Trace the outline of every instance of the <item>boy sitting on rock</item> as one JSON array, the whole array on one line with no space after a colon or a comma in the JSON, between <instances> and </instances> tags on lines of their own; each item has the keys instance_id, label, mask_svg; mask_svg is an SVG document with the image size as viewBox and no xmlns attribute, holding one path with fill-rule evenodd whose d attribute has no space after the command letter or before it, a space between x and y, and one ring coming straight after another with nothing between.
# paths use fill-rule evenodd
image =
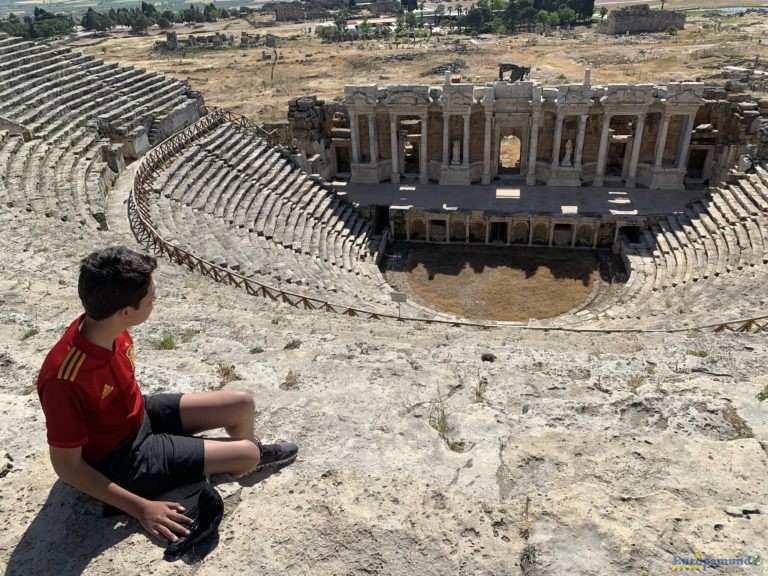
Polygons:
<instances>
[{"instance_id":1,"label":"boy sitting on rock","mask_svg":"<svg viewBox=\"0 0 768 576\"><path fill-rule=\"evenodd\" d=\"M205 475L223 473L242 475L267 467L287 464L296 459L298 448L294 443L262 444L254 436L254 399L248 392L220 391L207 393L142 395L134 374L135 347L127 330L148 320L157 296L152 274L157 265L156 259L121 247L110 247L89 255L81 263L78 290L85 313L74 321L48 354L38 375L37 390L45 415L51 462L59 478L77 489L123 511L137 519L150 535L176 542L179 535L188 536L190 520L179 503L149 500L151 496L175 487L200 481ZM230 437L225 439L205 439L192 434L223 427Z\"/></svg>"}]
</instances>

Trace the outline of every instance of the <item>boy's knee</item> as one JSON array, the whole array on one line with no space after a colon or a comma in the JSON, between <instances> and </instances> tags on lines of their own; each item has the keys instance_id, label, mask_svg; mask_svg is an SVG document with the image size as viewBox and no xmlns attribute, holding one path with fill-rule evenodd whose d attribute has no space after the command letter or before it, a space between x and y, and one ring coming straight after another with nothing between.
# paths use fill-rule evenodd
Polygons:
<instances>
[{"instance_id":1,"label":"boy's knee","mask_svg":"<svg viewBox=\"0 0 768 576\"><path fill-rule=\"evenodd\" d=\"M235 391L234 393L237 406L252 413L255 412L255 401L252 394L248 392L242 391Z\"/></svg>"}]
</instances>

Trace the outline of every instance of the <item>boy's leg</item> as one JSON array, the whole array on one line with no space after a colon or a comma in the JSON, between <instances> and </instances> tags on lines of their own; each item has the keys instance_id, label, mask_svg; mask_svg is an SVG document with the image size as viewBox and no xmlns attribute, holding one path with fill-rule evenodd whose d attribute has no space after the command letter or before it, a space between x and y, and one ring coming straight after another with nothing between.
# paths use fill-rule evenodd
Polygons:
<instances>
[{"instance_id":1,"label":"boy's leg","mask_svg":"<svg viewBox=\"0 0 768 576\"><path fill-rule=\"evenodd\" d=\"M181 397L179 408L182 426L185 432L192 434L216 428L224 428L232 439L204 439L205 465L205 474L229 473L235 475L243 474L255 468L259 464L260 451L255 442L254 431L254 420L255 404L252 396L248 392L228 391L219 391L204 393L185 394Z\"/></svg>"},{"instance_id":2,"label":"boy's leg","mask_svg":"<svg viewBox=\"0 0 768 576\"><path fill-rule=\"evenodd\" d=\"M230 437L234 439L255 440L254 433L254 420L255 404L252 395L246 392L234 391L218 391L214 392L185 394L181 398L179 406L181 424L185 432L193 434L217 428L224 428Z\"/></svg>"},{"instance_id":3,"label":"boy's leg","mask_svg":"<svg viewBox=\"0 0 768 576\"><path fill-rule=\"evenodd\" d=\"M205 474L217 474L226 473L238 476L253 471L260 463L260 450L254 441L246 440L218 440L204 439L204 468Z\"/></svg>"}]
</instances>

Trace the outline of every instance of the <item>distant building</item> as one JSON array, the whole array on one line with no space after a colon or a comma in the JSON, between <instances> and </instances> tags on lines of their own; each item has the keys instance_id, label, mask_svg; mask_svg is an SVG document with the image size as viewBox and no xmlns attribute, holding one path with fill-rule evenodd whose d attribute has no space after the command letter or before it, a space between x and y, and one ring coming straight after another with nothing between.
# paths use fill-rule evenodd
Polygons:
<instances>
[{"instance_id":1,"label":"distant building","mask_svg":"<svg viewBox=\"0 0 768 576\"><path fill-rule=\"evenodd\" d=\"M638 4L614 9L609 12L607 18L598 25L598 32L613 35L618 35L628 33L655 32L662 32L672 27L680 30L684 28L686 17L685 13L668 10L651 10L648 4Z\"/></svg>"}]
</instances>

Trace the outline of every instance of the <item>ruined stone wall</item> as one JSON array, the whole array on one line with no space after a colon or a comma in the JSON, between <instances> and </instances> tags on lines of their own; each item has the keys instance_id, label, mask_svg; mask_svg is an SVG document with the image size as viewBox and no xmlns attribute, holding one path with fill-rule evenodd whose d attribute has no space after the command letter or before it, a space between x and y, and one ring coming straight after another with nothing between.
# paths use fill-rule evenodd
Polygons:
<instances>
[{"instance_id":1,"label":"ruined stone wall","mask_svg":"<svg viewBox=\"0 0 768 576\"><path fill-rule=\"evenodd\" d=\"M414 178L414 154L421 149L421 118L426 118L426 164L419 164L418 180L449 185L476 183L489 184L496 179L523 178L529 186L538 183L554 186L603 185L607 173L615 186L618 178L629 187L640 186L665 189L680 189L692 181L695 186L723 178L742 154L765 153L768 136L768 99L697 82L662 85L581 85L543 86L534 82L500 82L478 85L446 81L442 86L348 86L345 99L324 103L311 97L292 100L289 115L296 143L307 155L320 154L326 159L331 174L350 172L352 182L381 182L398 177L389 170L392 159L391 140L391 118L397 118L399 155L396 170L405 177ZM498 172L500 139L512 134L520 139L521 169L520 173ZM368 118L374 113L378 139L378 158L371 158ZM469 113L469 163L464 160L464 120ZM449 124L448 161L443 163L443 139L444 117ZM356 163L352 154L352 133L357 133L360 156ZM562 119L559 146L554 146L558 116ZM611 117L608 133L602 135L605 113ZM350 111L354 111L358 119L356 126L349 125ZM534 122L538 131L535 143L530 136ZM403 153L408 155L407 175L403 170ZM658 141L663 127L667 134L662 146ZM605 136L607 145L600 156L600 141ZM490 146L486 146L485 133L490 128ZM584 139L578 138L583 120ZM492 121L487 125L486 114L490 112Z\"/></svg>"},{"instance_id":2,"label":"ruined stone wall","mask_svg":"<svg viewBox=\"0 0 768 576\"><path fill-rule=\"evenodd\" d=\"M392 0L378 0L370 6L370 10L373 17L377 17L383 15L396 14L402 6L400 2Z\"/></svg>"},{"instance_id":3,"label":"ruined stone wall","mask_svg":"<svg viewBox=\"0 0 768 576\"><path fill-rule=\"evenodd\" d=\"M442 162L443 138L443 118L441 113L430 113L429 117L427 139L428 137L428 144L427 149L428 161Z\"/></svg>"},{"instance_id":4,"label":"ruined stone wall","mask_svg":"<svg viewBox=\"0 0 768 576\"><path fill-rule=\"evenodd\" d=\"M684 13L667 10L651 10L648 4L641 4L624 7L611 10L605 20L598 25L598 32L613 35L628 33L651 32L661 32L673 27L680 29L684 28L686 16Z\"/></svg>"},{"instance_id":5,"label":"ruined stone wall","mask_svg":"<svg viewBox=\"0 0 768 576\"><path fill-rule=\"evenodd\" d=\"M478 111L471 114L470 121L470 137L469 152L470 162L483 162L484 146L484 138L485 116L484 111Z\"/></svg>"},{"instance_id":6,"label":"ruined stone wall","mask_svg":"<svg viewBox=\"0 0 768 576\"><path fill-rule=\"evenodd\" d=\"M270 5L274 9L276 21L300 21L306 19L306 11L304 5L299 2L277 2Z\"/></svg>"},{"instance_id":7,"label":"ruined stone wall","mask_svg":"<svg viewBox=\"0 0 768 576\"><path fill-rule=\"evenodd\" d=\"M389 124L389 120L386 116L376 115L376 121L377 139L380 158L391 158L390 128Z\"/></svg>"}]
</instances>

